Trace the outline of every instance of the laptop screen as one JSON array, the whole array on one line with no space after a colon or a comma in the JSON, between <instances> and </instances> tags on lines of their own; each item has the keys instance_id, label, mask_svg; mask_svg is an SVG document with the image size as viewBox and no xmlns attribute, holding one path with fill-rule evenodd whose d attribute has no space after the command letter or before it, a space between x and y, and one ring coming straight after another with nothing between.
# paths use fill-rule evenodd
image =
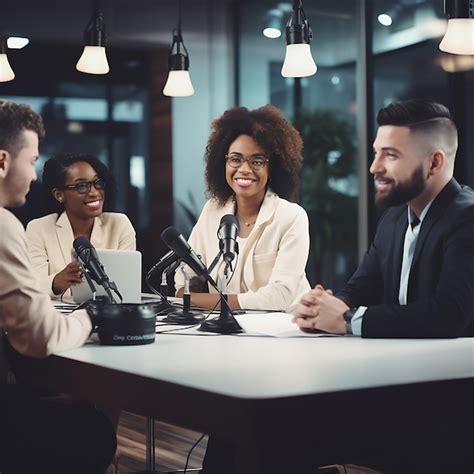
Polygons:
<instances>
[{"instance_id":1,"label":"laptop screen","mask_svg":"<svg viewBox=\"0 0 474 474\"><path fill-rule=\"evenodd\" d=\"M141 303L142 257L140 251L100 249L96 249L98 257L104 268L105 272L111 281L114 281L123 298L123 303ZM83 282L77 285L71 287L73 302L80 303L92 298L92 292L86 280L83 277ZM105 290L99 285L93 282L96 289L96 295L106 295Z\"/></svg>"}]
</instances>

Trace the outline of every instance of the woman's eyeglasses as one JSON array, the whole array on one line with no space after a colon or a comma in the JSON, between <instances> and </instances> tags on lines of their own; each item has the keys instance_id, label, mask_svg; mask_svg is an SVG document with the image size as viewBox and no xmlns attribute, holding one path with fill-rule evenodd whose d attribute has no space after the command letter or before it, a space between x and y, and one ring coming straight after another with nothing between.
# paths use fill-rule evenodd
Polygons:
<instances>
[{"instance_id":1,"label":"woman's eyeglasses","mask_svg":"<svg viewBox=\"0 0 474 474\"><path fill-rule=\"evenodd\" d=\"M244 158L243 156L236 154L231 154L225 156L226 161L229 166L236 169L241 167L245 161L247 162L252 170L258 171L264 168L265 165L269 162L269 158L259 155L248 158Z\"/></svg>"},{"instance_id":2,"label":"woman's eyeglasses","mask_svg":"<svg viewBox=\"0 0 474 474\"><path fill-rule=\"evenodd\" d=\"M89 181L81 182L69 185L65 185L60 188L64 190L68 189L77 191L80 194L85 194L89 193L93 185L95 189L100 190L105 189L106 183L103 178L99 178L93 181Z\"/></svg>"}]
</instances>

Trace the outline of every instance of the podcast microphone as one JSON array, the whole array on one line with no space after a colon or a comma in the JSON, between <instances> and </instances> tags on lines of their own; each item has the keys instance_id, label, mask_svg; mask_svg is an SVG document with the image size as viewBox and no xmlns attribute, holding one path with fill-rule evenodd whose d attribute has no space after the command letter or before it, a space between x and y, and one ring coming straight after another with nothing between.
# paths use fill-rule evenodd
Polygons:
<instances>
[{"instance_id":1,"label":"podcast microphone","mask_svg":"<svg viewBox=\"0 0 474 474\"><path fill-rule=\"evenodd\" d=\"M115 302L111 292L113 289L119 296L121 300L122 298L114 282L111 282L105 270L98 257L96 250L87 237L83 236L78 236L73 243L73 247L78 257L88 272L91 278L105 289L111 300L111 302Z\"/></svg>"},{"instance_id":2,"label":"podcast microphone","mask_svg":"<svg viewBox=\"0 0 474 474\"><path fill-rule=\"evenodd\" d=\"M88 313L96 326L99 340L101 344L112 345L137 345L154 343L156 335L156 311L153 303L122 303L123 299L115 283L109 279L93 245L86 236L78 236L73 243L73 247L85 270L85 278L91 278L105 289L109 301L100 301L95 303L85 302ZM116 304L112 291L120 298L121 304Z\"/></svg>"},{"instance_id":3,"label":"podcast microphone","mask_svg":"<svg viewBox=\"0 0 474 474\"><path fill-rule=\"evenodd\" d=\"M218 236L220 241L219 245L222 252L223 258L226 264L230 264L234 260L235 254L238 254L238 248L237 237L240 231L240 226L238 218L232 214L226 214L221 219L218 232Z\"/></svg>"},{"instance_id":4,"label":"podcast microphone","mask_svg":"<svg viewBox=\"0 0 474 474\"><path fill-rule=\"evenodd\" d=\"M212 286L216 287L216 284L210 276L206 267L178 230L174 227L170 226L161 233L161 238L172 251L193 270L196 274L205 276Z\"/></svg>"},{"instance_id":5,"label":"podcast microphone","mask_svg":"<svg viewBox=\"0 0 474 474\"><path fill-rule=\"evenodd\" d=\"M161 303L155 308L158 313L165 313L177 310L168 300L168 287L167 278L170 273L175 270L180 263L180 257L173 251L171 250L163 256L156 264L151 267L146 276L146 283L151 292L157 295L161 298ZM159 292L152 283L151 280L156 274L158 274L161 280Z\"/></svg>"},{"instance_id":6,"label":"podcast microphone","mask_svg":"<svg viewBox=\"0 0 474 474\"><path fill-rule=\"evenodd\" d=\"M147 278L154 274L158 272L161 274L168 267L176 262L180 257L172 250L171 250L163 256L156 264L151 267L147 274Z\"/></svg>"},{"instance_id":7,"label":"podcast microphone","mask_svg":"<svg viewBox=\"0 0 474 474\"><path fill-rule=\"evenodd\" d=\"M86 268L90 273L91 278L98 284L105 288L110 286L109 278L105 272L104 268L99 259L95 248L85 236L78 236L73 243L73 247L78 257L83 263Z\"/></svg>"}]
</instances>

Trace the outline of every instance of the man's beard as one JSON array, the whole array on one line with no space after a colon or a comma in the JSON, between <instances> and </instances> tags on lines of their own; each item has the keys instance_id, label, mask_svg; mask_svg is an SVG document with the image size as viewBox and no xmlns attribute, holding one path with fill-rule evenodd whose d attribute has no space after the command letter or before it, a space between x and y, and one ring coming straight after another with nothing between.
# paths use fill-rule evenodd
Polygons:
<instances>
[{"instance_id":1,"label":"man's beard","mask_svg":"<svg viewBox=\"0 0 474 474\"><path fill-rule=\"evenodd\" d=\"M375 201L377 206L384 207L396 206L408 203L409 202L419 196L426 188L426 181L423 172L423 166L421 165L413 173L409 181L394 186L391 191L386 194L382 194L376 191Z\"/></svg>"}]
</instances>

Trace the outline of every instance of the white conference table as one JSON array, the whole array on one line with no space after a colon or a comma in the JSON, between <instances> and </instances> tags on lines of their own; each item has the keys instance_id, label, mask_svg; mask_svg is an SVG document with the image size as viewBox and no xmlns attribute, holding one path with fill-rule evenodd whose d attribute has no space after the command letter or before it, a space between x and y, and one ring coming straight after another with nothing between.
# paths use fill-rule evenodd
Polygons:
<instances>
[{"instance_id":1,"label":"white conference table","mask_svg":"<svg viewBox=\"0 0 474 474\"><path fill-rule=\"evenodd\" d=\"M314 406L319 401L337 399L337 405L362 393L365 409L369 409L373 399L397 388L421 386L431 383L474 378L474 338L428 340L362 339L356 337L316 338L286 338L202 335L177 335L168 333L157 335L155 344L136 346L104 346L94 343L52 356L49 361L48 388L64 392L200 431L225 436L232 440L246 440L238 449L239 472L258 473L259 439L270 417L278 418L281 426L298 416L295 409ZM305 420L302 416L298 422L303 428ZM331 422L344 422L336 417Z\"/></svg>"}]
</instances>

